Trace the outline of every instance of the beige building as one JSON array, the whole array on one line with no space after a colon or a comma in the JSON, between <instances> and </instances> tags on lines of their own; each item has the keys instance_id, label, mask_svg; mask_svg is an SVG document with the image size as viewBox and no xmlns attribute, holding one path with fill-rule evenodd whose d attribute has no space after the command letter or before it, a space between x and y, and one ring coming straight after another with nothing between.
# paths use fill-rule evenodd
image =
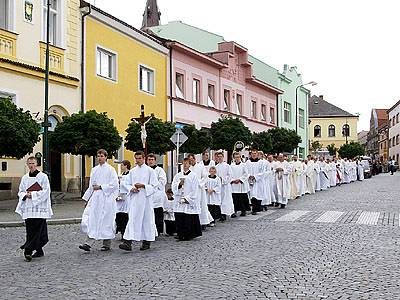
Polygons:
<instances>
[{"instance_id":1,"label":"beige building","mask_svg":"<svg viewBox=\"0 0 400 300\"><path fill-rule=\"evenodd\" d=\"M319 142L324 149L329 145L334 144L336 148L340 148L344 144L351 141L357 142L358 140L357 132L358 116L350 113L334 105L323 99L323 96L312 96L309 100L309 134L310 142L309 140L310 147L313 142Z\"/></svg>"},{"instance_id":2,"label":"beige building","mask_svg":"<svg viewBox=\"0 0 400 300\"><path fill-rule=\"evenodd\" d=\"M10 99L18 106L31 112L38 122L42 122L44 107L44 72L45 62L46 18L47 7L44 0L0 0L0 97ZM79 0L51 0L50 21L50 54L49 119L52 124L52 128L66 116L78 111L80 107L80 23ZM63 155L51 151L50 160L52 187L54 191L78 190L79 163L78 159L69 155ZM0 174L0 198L14 198L19 184L19 178L26 172L25 159L19 160L7 158L0 158L1 167ZM35 146L33 154L39 156L42 152L42 143L40 142Z\"/></svg>"}]
</instances>

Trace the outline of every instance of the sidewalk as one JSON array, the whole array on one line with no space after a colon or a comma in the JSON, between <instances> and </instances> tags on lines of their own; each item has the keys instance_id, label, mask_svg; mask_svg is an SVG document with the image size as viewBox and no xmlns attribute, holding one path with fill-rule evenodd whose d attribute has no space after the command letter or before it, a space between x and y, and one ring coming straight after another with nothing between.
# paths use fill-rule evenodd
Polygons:
<instances>
[{"instance_id":1,"label":"sidewalk","mask_svg":"<svg viewBox=\"0 0 400 300\"><path fill-rule=\"evenodd\" d=\"M52 195L52 199L53 203L52 207L54 215L53 215L52 219L48 220L49 225L65 224L69 224L80 223L81 218L85 203L77 194L68 194L56 193ZM18 199L1 201L0 202L0 228L5 227L15 227L24 226L24 222L18 214L14 212L18 202Z\"/></svg>"}]
</instances>

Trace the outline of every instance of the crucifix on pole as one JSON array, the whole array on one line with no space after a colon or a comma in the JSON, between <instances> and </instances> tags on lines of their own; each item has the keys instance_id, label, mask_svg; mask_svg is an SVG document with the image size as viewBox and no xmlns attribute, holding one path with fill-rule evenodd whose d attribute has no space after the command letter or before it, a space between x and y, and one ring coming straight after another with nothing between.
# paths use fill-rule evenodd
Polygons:
<instances>
[{"instance_id":1,"label":"crucifix on pole","mask_svg":"<svg viewBox=\"0 0 400 300\"><path fill-rule=\"evenodd\" d=\"M140 116L136 118L132 118L131 120L135 122L141 126L141 138L145 155L146 157L147 155L147 145L146 141L147 137L146 127L145 127L148 122L152 119L152 116L145 116L145 113L144 106L142 103L141 108L141 112Z\"/></svg>"}]
</instances>

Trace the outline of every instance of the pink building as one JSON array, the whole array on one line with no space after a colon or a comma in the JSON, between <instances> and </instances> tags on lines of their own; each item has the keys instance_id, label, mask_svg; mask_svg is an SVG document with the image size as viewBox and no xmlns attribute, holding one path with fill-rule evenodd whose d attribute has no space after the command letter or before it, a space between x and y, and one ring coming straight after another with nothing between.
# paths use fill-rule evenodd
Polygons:
<instances>
[{"instance_id":1,"label":"pink building","mask_svg":"<svg viewBox=\"0 0 400 300\"><path fill-rule=\"evenodd\" d=\"M204 127L208 128L223 115L230 115L239 117L251 131L257 132L264 131L277 126L277 100L282 91L254 77L252 65L248 60L248 50L234 42L222 42L218 44L218 51L205 54L174 41L167 43L171 50L172 67L171 78L172 93L170 114L173 121L180 125L194 124L198 129Z\"/></svg>"}]
</instances>

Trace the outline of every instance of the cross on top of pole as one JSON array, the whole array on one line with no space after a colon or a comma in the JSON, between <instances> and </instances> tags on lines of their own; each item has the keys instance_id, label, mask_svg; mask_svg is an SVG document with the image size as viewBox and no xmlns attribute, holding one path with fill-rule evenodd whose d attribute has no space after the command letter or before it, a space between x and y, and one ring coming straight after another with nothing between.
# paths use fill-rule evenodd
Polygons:
<instances>
[{"instance_id":1,"label":"cross on top of pole","mask_svg":"<svg viewBox=\"0 0 400 300\"><path fill-rule=\"evenodd\" d=\"M143 125L149 121L152 117L153 116L145 116L145 109L143 103L141 106L141 113L139 117L133 118L130 120L137 122L139 125Z\"/></svg>"}]
</instances>

